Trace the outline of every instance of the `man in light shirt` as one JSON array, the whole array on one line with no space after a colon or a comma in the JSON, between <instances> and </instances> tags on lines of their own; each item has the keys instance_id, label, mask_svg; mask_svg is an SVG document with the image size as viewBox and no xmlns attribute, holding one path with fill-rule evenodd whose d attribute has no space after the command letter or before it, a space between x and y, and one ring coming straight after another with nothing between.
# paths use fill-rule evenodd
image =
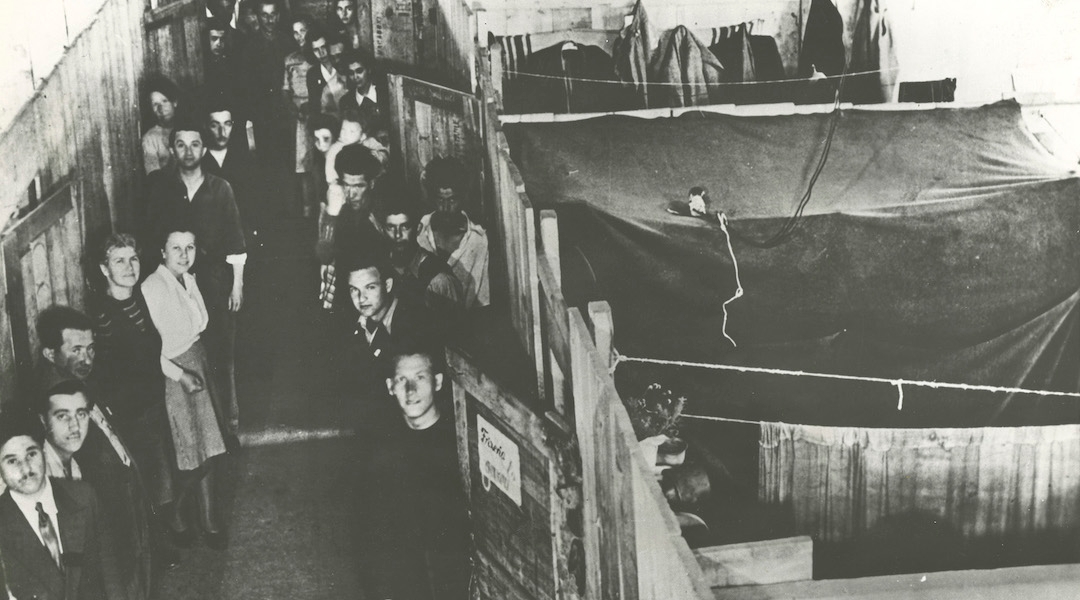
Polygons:
<instances>
[{"instance_id":1,"label":"man in light shirt","mask_svg":"<svg viewBox=\"0 0 1080 600\"><path fill-rule=\"evenodd\" d=\"M29 420L6 414L0 425L0 478L8 488L0 497L0 553L4 557L5 577L8 590L13 598L65 598L69 600L118 600L129 597L119 584L112 541L105 528L97 498L91 487L83 482L49 478L46 474L45 460L40 429Z\"/></svg>"}]
</instances>

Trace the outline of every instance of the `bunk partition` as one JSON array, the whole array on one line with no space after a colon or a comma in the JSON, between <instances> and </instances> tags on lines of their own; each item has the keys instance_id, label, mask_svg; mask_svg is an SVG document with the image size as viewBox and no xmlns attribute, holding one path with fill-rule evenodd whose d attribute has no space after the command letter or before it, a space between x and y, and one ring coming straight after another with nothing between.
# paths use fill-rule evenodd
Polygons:
<instances>
[{"instance_id":1,"label":"bunk partition","mask_svg":"<svg viewBox=\"0 0 1080 600\"><path fill-rule=\"evenodd\" d=\"M483 138L477 98L472 95L402 75L389 75L388 80L391 96L391 120L394 125L392 146L398 154L398 165L406 183L422 199L421 180L426 165L436 157L453 157L461 161L466 171L469 195L463 206L473 218L486 226L491 219L484 199L483 170Z\"/></svg>"}]
</instances>

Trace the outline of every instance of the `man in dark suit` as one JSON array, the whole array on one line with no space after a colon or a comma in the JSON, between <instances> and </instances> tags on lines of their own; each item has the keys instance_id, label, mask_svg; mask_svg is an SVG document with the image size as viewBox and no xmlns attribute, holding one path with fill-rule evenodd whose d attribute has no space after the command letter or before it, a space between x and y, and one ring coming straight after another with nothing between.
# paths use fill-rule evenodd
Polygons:
<instances>
[{"instance_id":1,"label":"man in dark suit","mask_svg":"<svg viewBox=\"0 0 1080 600\"><path fill-rule=\"evenodd\" d=\"M0 553L3 557L7 587L13 597L21 599L37 598L41 600L119 600L127 597L118 582L112 543L102 520L98 501L91 487L83 482L52 479L46 476L41 430L29 420L6 414L0 426L0 477L8 488L0 497Z\"/></svg>"},{"instance_id":2,"label":"man in dark suit","mask_svg":"<svg viewBox=\"0 0 1080 600\"><path fill-rule=\"evenodd\" d=\"M211 100L206 112L207 139L207 151L201 160L203 172L213 174L227 181L231 186L245 236L249 248L260 247L257 238L262 219L268 211L266 206L256 206L256 199L263 196L257 188L259 179L254 158L247 146L246 131L237 128L232 104L227 96L219 95Z\"/></svg>"},{"instance_id":3,"label":"man in dark suit","mask_svg":"<svg viewBox=\"0 0 1080 600\"><path fill-rule=\"evenodd\" d=\"M93 406L82 383L73 379L59 383L42 395L36 408L46 432L43 448L46 459L46 473L51 478L87 482L93 487L99 499L107 508L101 516L115 545L116 565L120 583L127 591L129 600L149 598L151 567L150 526L149 505L134 462L129 457L125 448L116 449L92 420L90 414Z\"/></svg>"},{"instance_id":4,"label":"man in dark suit","mask_svg":"<svg viewBox=\"0 0 1080 600\"><path fill-rule=\"evenodd\" d=\"M320 29L314 29L311 34L311 50L316 62L306 74L306 80L308 91L308 108L312 116L323 111L322 100L324 90L328 87L328 83L335 89L344 89L346 84L344 75L337 71L337 59L344 51L344 44L334 36Z\"/></svg>"}]
</instances>

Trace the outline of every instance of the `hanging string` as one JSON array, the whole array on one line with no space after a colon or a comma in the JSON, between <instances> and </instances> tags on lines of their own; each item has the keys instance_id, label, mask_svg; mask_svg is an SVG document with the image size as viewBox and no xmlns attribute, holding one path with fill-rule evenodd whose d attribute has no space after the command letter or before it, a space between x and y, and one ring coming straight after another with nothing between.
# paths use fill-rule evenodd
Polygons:
<instances>
[{"instance_id":1,"label":"hanging string","mask_svg":"<svg viewBox=\"0 0 1080 600\"><path fill-rule=\"evenodd\" d=\"M725 236L726 244L734 269L736 288L734 295L727 300L722 305L723 316L722 327L722 335L731 343L733 347L738 347L733 338L727 333L726 328L728 317L727 305L731 302L743 296L744 292L741 282L738 265L731 242L731 235L727 226L727 218L725 214L721 212L717 214L717 219L721 230Z\"/></svg>"},{"instance_id":2,"label":"hanging string","mask_svg":"<svg viewBox=\"0 0 1080 600\"><path fill-rule=\"evenodd\" d=\"M623 356L615 350L615 365L625 362L729 371L807 377L851 381L882 383L895 386L899 389L901 385L939 389L955 389L969 391L980 391L1015 394L1029 394L1050 397L1080 398L1080 393L975 384L902 379L894 379L866 376L859 376L770 368L718 364L687 361Z\"/></svg>"}]
</instances>

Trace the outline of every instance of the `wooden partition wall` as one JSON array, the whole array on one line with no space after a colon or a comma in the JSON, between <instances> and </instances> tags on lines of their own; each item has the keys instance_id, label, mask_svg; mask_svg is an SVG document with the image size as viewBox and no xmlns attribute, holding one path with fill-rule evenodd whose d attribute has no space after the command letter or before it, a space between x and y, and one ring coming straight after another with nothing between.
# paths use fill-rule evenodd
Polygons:
<instances>
[{"instance_id":1,"label":"wooden partition wall","mask_svg":"<svg viewBox=\"0 0 1080 600\"><path fill-rule=\"evenodd\" d=\"M25 374L34 359L36 342L32 335L37 310L56 302L82 307L83 281L79 261L87 234L128 222L141 168L138 83L143 73L143 0L108 0L83 32L75 40L35 94L0 135L0 206L23 206L24 218L8 224L3 236L5 275L2 281L0 324L0 409L7 408L17 395L16 373Z\"/></svg>"},{"instance_id":2,"label":"wooden partition wall","mask_svg":"<svg viewBox=\"0 0 1080 600\"><path fill-rule=\"evenodd\" d=\"M547 422L565 423L576 443L573 459L580 466L579 497L563 493L562 514L577 514L581 525L567 524L561 542L553 546L553 561L567 563L566 569L554 571L570 577L558 589L578 591L583 598L660 599L713 597L702 572L683 538L667 502L640 453L625 409L618 397L610 371L612 331L611 311L604 302L591 304L586 315L567 306L562 289L556 212L535 211L499 126L498 100L483 48L480 73L485 120L486 155L493 178L497 219L495 234L505 258L505 276L513 328L537 370L537 406ZM572 468L558 471L563 479L573 479ZM583 561L575 571L575 561Z\"/></svg>"},{"instance_id":3,"label":"wooden partition wall","mask_svg":"<svg viewBox=\"0 0 1080 600\"><path fill-rule=\"evenodd\" d=\"M145 12L143 18L146 41L145 62L147 72L164 75L183 89L194 90L203 82L204 49L203 30L205 1L199 0L145 0Z\"/></svg>"}]
</instances>

